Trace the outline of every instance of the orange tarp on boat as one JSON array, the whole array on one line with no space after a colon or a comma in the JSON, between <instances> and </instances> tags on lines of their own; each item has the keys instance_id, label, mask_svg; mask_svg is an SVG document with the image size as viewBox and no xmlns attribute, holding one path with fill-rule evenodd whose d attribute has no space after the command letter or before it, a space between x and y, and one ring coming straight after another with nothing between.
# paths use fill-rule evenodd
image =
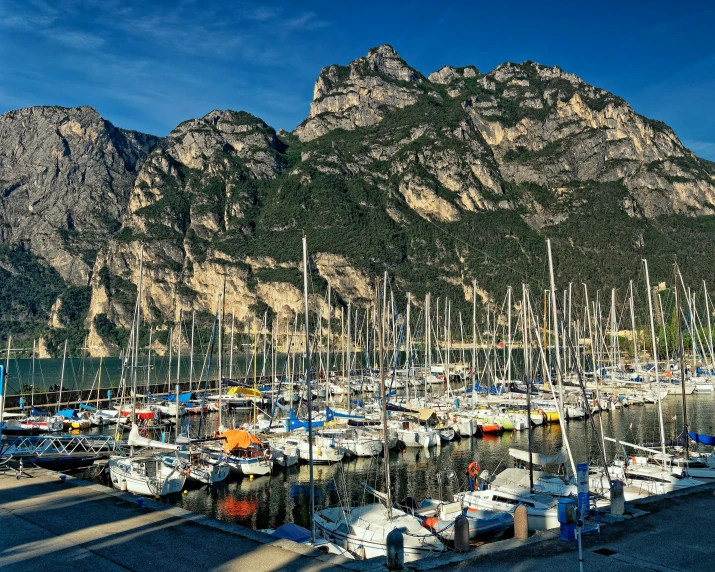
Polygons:
<instances>
[{"instance_id":1,"label":"orange tarp on boat","mask_svg":"<svg viewBox=\"0 0 715 572\"><path fill-rule=\"evenodd\" d=\"M252 444L262 445L261 441L256 436L245 430L239 429L230 429L217 436L220 438L225 440L223 446L224 452L229 452L237 448L247 448Z\"/></svg>"}]
</instances>

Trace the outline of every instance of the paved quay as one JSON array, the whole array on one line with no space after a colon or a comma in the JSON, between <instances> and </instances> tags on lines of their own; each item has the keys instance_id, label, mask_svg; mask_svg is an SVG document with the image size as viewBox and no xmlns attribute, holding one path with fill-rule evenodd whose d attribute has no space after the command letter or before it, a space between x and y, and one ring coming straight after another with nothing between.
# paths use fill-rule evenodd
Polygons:
<instances>
[{"instance_id":1,"label":"paved quay","mask_svg":"<svg viewBox=\"0 0 715 572\"><path fill-rule=\"evenodd\" d=\"M75 572L110 572L130 570L160 572L175 572L185 570L236 570L255 572L280 570L313 571L337 568L335 559L326 556L312 557L310 549L289 541L274 541L268 535L149 500L141 509L132 495L69 477L63 484L58 474L47 471L30 469L19 481L14 475L0 475L0 570L29 572L65 569Z\"/></svg>"},{"instance_id":2,"label":"paved quay","mask_svg":"<svg viewBox=\"0 0 715 572\"><path fill-rule=\"evenodd\" d=\"M262 533L147 499L142 509L132 495L70 477L63 484L57 473L33 469L19 480L11 475L0 475L0 570L44 571L68 567L74 572L92 571L149 570L155 572L185 570L239 570L243 572L336 570L371 571L384 570L384 561L350 562L312 552L309 548L284 540L275 541ZM715 567L715 484L701 486L694 492L627 503L627 518L603 517L609 522L603 526L600 542L594 533L584 536L584 571L712 571ZM579 570L577 545L559 540L557 530L534 535L528 541L506 540L481 546L464 555L451 553L407 565L411 569L429 571L448 570L529 571Z\"/></svg>"}]
</instances>

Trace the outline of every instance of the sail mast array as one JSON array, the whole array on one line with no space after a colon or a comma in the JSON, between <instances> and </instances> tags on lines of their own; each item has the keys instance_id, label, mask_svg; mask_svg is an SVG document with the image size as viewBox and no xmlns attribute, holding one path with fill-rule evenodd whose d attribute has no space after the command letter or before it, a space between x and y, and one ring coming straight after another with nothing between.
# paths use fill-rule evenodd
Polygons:
<instances>
[{"instance_id":1,"label":"sail mast array","mask_svg":"<svg viewBox=\"0 0 715 572\"><path fill-rule=\"evenodd\" d=\"M689 290L676 263L672 271L673 288L652 287L648 261L642 260L648 309L639 297L643 285L634 278L621 287L590 291L586 284L558 288L551 241L546 241L548 285L523 279L520 294L507 285L495 300L472 279L463 297L437 283L420 290L399 291L400 277L384 273L373 282L374 292L360 295L343 293L344 281L334 278L319 292L313 291L308 239L302 235L302 304L289 313L246 311L226 288L227 275L217 290L210 339L206 345L201 314L176 302L172 324L156 323L144 311L144 245L139 252L136 297L123 351L119 401L113 415L129 418L128 454L112 454L108 463L113 486L146 494L170 494L192 479L211 485L220 479L201 481L197 471L229 471L228 463L241 474L259 476L303 460L309 464L310 543L323 542L318 537L339 539L342 546L363 542L372 531L360 527L379 522L385 535L394 529L407 531L404 543L419 542L431 551L442 551L443 534L460 514L449 517L452 503L438 502L430 530L394 500L405 484L391 473L389 449L442 447L456 435L467 438L527 430L525 450L509 449L517 464L496 476L480 470L475 446L468 467L470 491L454 495L461 508L478 506L498 486L500 493L486 509L508 520L516 503L538 512L534 501L573 494L577 474L607 496L619 481L652 495L692 486L698 476L715 470L690 461L697 443L715 444L715 437L694 433L690 443L687 398L695 386L712 385L713 346L708 288ZM348 508L355 496L340 489L341 510L316 505L315 464L339 461L348 455L376 457L383 453L377 482L384 480L384 491L364 486L379 502ZM639 443L606 435L601 413L646 401L657 405L659 443ZM57 415L71 413L75 390L66 379L75 374L71 349L65 339L59 385L50 398ZM667 442L661 402L667 391L682 395L682 436ZM544 455L532 428L553 422L561 451ZM108 364L100 359L95 408L86 400L80 407L100 411L100 388L111 383L101 372ZM198 439L191 437L183 403L198 415ZM43 346L33 341L30 378L34 411L36 356ZM635 449L638 455L608 458L610 443ZM585 443L576 441L570 420L585 419ZM205 356L203 367L194 369L194 350ZM558 476L544 472L549 464L564 465ZM374 551L386 550L387 538L377 538ZM577 473L577 464L592 463L590 472ZM230 336L226 322L226 303L231 303ZM223 449L206 447L213 439L226 444ZM9 338L5 366L8 372L12 342ZM216 346L218 366L211 370ZM664 302L671 314L666 325Z\"/></svg>"}]
</instances>

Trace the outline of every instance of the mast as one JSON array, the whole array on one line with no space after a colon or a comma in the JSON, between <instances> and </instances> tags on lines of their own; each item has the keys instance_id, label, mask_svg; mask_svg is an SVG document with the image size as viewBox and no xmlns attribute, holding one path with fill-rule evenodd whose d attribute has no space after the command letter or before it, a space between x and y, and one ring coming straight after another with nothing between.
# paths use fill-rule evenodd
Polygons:
<instances>
[{"instance_id":1,"label":"mast","mask_svg":"<svg viewBox=\"0 0 715 572\"><path fill-rule=\"evenodd\" d=\"M132 407L131 418L132 424L136 424L136 402L137 380L138 354L138 350L140 338L139 335L141 315L141 303L143 276L143 268L144 246L142 242L140 252L140 262L138 288L136 309L134 353L133 372L132 379L133 377Z\"/></svg>"},{"instance_id":2,"label":"mast","mask_svg":"<svg viewBox=\"0 0 715 572\"><path fill-rule=\"evenodd\" d=\"M549 313L548 310L548 304L547 299L548 295L548 291L544 289L543 296L543 345L545 352L548 354L547 322ZM542 375L544 384L544 390L548 389L547 386L547 364L546 360L542 360Z\"/></svg>"},{"instance_id":3,"label":"mast","mask_svg":"<svg viewBox=\"0 0 715 572\"><path fill-rule=\"evenodd\" d=\"M592 362L592 366L596 388L596 397L600 410L601 404L599 375L598 377L597 368L596 352L589 302L588 290L586 283L583 283L584 288L584 292L586 312L586 316L588 324L589 338L591 348ZM602 445L605 452L605 444L602 421L599 415L599 425L601 436ZM594 315L595 314L595 307L594 306Z\"/></svg>"},{"instance_id":4,"label":"mast","mask_svg":"<svg viewBox=\"0 0 715 572\"><path fill-rule=\"evenodd\" d=\"M551 294L551 300L553 328L555 333L554 337L555 341L555 353L557 365L557 377L559 384L559 418L563 417L563 382L561 370L561 361L559 343L557 308L556 294L553 267L550 239L547 239L547 246L549 266Z\"/></svg>"},{"instance_id":5,"label":"mast","mask_svg":"<svg viewBox=\"0 0 715 572\"><path fill-rule=\"evenodd\" d=\"M477 349L476 322L476 278L473 282L473 301L472 332L473 336L472 345L473 345L472 358L472 400L473 406L476 402L476 381L477 367L476 363Z\"/></svg>"},{"instance_id":6,"label":"mast","mask_svg":"<svg viewBox=\"0 0 715 572\"><path fill-rule=\"evenodd\" d=\"M305 327L305 361L306 363L305 372L307 392L308 412L308 438L309 460L310 503L311 543L315 543L315 524L314 520L315 506L314 476L313 467L313 439L312 416L312 391L310 381L310 359L309 326L308 289L307 240L304 234L302 239L303 251L304 297Z\"/></svg>"},{"instance_id":7,"label":"mast","mask_svg":"<svg viewBox=\"0 0 715 572\"><path fill-rule=\"evenodd\" d=\"M347 317L347 337L346 341L347 345L346 347L347 355L347 368L346 366L347 374L347 390L349 395L350 382L351 376L351 310L351 304L352 303L348 302Z\"/></svg>"},{"instance_id":8,"label":"mast","mask_svg":"<svg viewBox=\"0 0 715 572\"><path fill-rule=\"evenodd\" d=\"M194 361L194 339L195 317L195 309L192 312L192 320L190 350L190 366L189 387L190 391L192 388L193 379Z\"/></svg>"},{"instance_id":9,"label":"mast","mask_svg":"<svg viewBox=\"0 0 715 572\"><path fill-rule=\"evenodd\" d=\"M258 325L256 321L256 331L254 337L253 364L253 389L257 391L257 352L259 332ZM255 432L256 427L257 408L255 395L252 396L253 404L253 428ZM310 393L310 387L309 390Z\"/></svg>"},{"instance_id":10,"label":"mast","mask_svg":"<svg viewBox=\"0 0 715 572\"><path fill-rule=\"evenodd\" d=\"M447 396L451 397L450 368L451 338L451 302L447 299L445 299L445 308L447 315L445 323L446 351L445 372L445 376L447 384Z\"/></svg>"},{"instance_id":11,"label":"mast","mask_svg":"<svg viewBox=\"0 0 715 572\"><path fill-rule=\"evenodd\" d=\"M657 346L653 314L652 295L650 284L648 267L646 258L643 260L646 276L647 288L648 294L649 312L653 353L654 359L654 369L657 391L657 398L659 417L659 425L661 437L661 449L664 456L665 454L665 435L663 421L662 407L660 393L661 395L661 389L659 381L658 362Z\"/></svg>"},{"instance_id":12,"label":"mast","mask_svg":"<svg viewBox=\"0 0 715 572\"><path fill-rule=\"evenodd\" d=\"M389 441L387 421L386 395L385 388L384 351L384 320L383 307L380 303L379 297L380 287L380 282L378 277L376 280L378 302L379 322L379 343L380 347L379 356L380 382L380 387L384 443L384 460L386 491L386 504L388 516L388 520L392 520L392 513L391 490L389 466Z\"/></svg>"},{"instance_id":13,"label":"mast","mask_svg":"<svg viewBox=\"0 0 715 572\"><path fill-rule=\"evenodd\" d=\"M33 339L32 364L31 379L31 408L34 408L34 397L35 375L35 362L36 346L36 342L34 338ZM100 368L101 366L101 357L100 359ZM101 374L101 368L100 370L100 376Z\"/></svg>"},{"instance_id":14,"label":"mast","mask_svg":"<svg viewBox=\"0 0 715 572\"><path fill-rule=\"evenodd\" d=\"M410 321L411 299L411 293L407 292L406 324L406 349L407 353L406 358L407 373L406 380L406 401L408 405L410 398L409 391L411 383L411 338Z\"/></svg>"},{"instance_id":15,"label":"mast","mask_svg":"<svg viewBox=\"0 0 715 572\"><path fill-rule=\"evenodd\" d=\"M685 366L684 349L683 334L681 322L681 318L680 293L678 285L678 279L682 280L677 262L675 265L675 288L676 300L677 318L679 337L679 357L681 378L682 398L684 424L685 442L685 458L687 462L689 458L689 447L688 424L686 395L685 382ZM686 462L686 471L687 469L687 464Z\"/></svg>"},{"instance_id":16,"label":"mast","mask_svg":"<svg viewBox=\"0 0 715 572\"><path fill-rule=\"evenodd\" d=\"M668 366L668 371L670 371L670 360L668 346L668 337L665 322L663 309L661 297L658 291L658 300L660 312L661 322L662 327L664 336L666 357L666 363Z\"/></svg>"},{"instance_id":17,"label":"mast","mask_svg":"<svg viewBox=\"0 0 715 572\"><path fill-rule=\"evenodd\" d=\"M173 326L170 330L168 339L169 349L169 358L167 370L167 377L166 386L167 394L170 389L171 376L173 349L173 340L175 329Z\"/></svg>"},{"instance_id":18,"label":"mast","mask_svg":"<svg viewBox=\"0 0 715 572\"><path fill-rule=\"evenodd\" d=\"M508 286L507 290L508 302L507 300L508 312L508 321L507 344L507 353L508 351L507 360L507 383L511 383L511 368L512 340L512 323L511 319L512 301L512 287Z\"/></svg>"},{"instance_id":19,"label":"mast","mask_svg":"<svg viewBox=\"0 0 715 572\"><path fill-rule=\"evenodd\" d=\"M235 319L235 305L232 309L231 334L230 335L230 344L229 367L229 379L233 380L234 346Z\"/></svg>"},{"instance_id":20,"label":"mast","mask_svg":"<svg viewBox=\"0 0 715 572\"><path fill-rule=\"evenodd\" d=\"M341 357L342 373L343 382L348 384L349 388L349 380L346 381L345 360L346 342L345 338L344 315L344 307L341 306L341 333L342 353Z\"/></svg>"},{"instance_id":21,"label":"mast","mask_svg":"<svg viewBox=\"0 0 715 572\"><path fill-rule=\"evenodd\" d=\"M331 286L328 281L328 291L327 296L328 300L327 309L328 314L327 329L326 359L327 370L326 379L327 387L327 391L326 396L330 396L330 353L331 331L331 316L332 312L331 305ZM349 384L347 390L349 393Z\"/></svg>"},{"instance_id":22,"label":"mast","mask_svg":"<svg viewBox=\"0 0 715 572\"><path fill-rule=\"evenodd\" d=\"M0 406L0 438L2 435L1 427L2 425L2 415L5 409L5 397L7 393L7 382L9 375L9 359L10 354L11 344L12 335L10 334L8 338L8 344L6 358L5 370L3 378L0 382L3 385L0 389L0 401L2 402ZM60 403L58 398L58 412Z\"/></svg>"},{"instance_id":23,"label":"mast","mask_svg":"<svg viewBox=\"0 0 715 572\"><path fill-rule=\"evenodd\" d=\"M182 309L180 308L178 327L177 346L177 357L176 380L176 384L177 388L176 392L175 401L177 412L178 412L179 400L179 396L178 389L180 385L180 374L181 352L181 333L182 313ZM177 430L177 436L178 434L178 428Z\"/></svg>"},{"instance_id":24,"label":"mast","mask_svg":"<svg viewBox=\"0 0 715 572\"><path fill-rule=\"evenodd\" d=\"M630 304L629 302L632 328L634 359L635 369L636 375L638 375L639 369L637 339L635 322L634 305L634 301L633 282L634 281L630 280Z\"/></svg>"},{"instance_id":25,"label":"mast","mask_svg":"<svg viewBox=\"0 0 715 572\"><path fill-rule=\"evenodd\" d=\"M708 348L710 355L710 363L708 367L708 372L712 377L712 368L715 361L713 357L713 347L712 336L711 319L709 305L709 299L706 284L704 279L703 284L705 300L707 318L708 332Z\"/></svg>"},{"instance_id":26,"label":"mast","mask_svg":"<svg viewBox=\"0 0 715 572\"><path fill-rule=\"evenodd\" d=\"M63 389L64 381L65 368L67 348L67 338L64 345L62 367L61 374L60 387L59 391L58 400L57 411L59 412L61 405L61 398ZM6 362L6 378L8 370L9 364L10 341L11 337L10 336L8 346L8 356Z\"/></svg>"},{"instance_id":27,"label":"mast","mask_svg":"<svg viewBox=\"0 0 715 572\"><path fill-rule=\"evenodd\" d=\"M569 340L573 340L572 331L572 326L573 322L572 315L572 282L569 282L568 295L568 315L567 328ZM574 366L578 364L572 364L572 357L570 352L568 352L568 371L573 371ZM566 344L564 344L565 348L566 350Z\"/></svg>"},{"instance_id":28,"label":"mast","mask_svg":"<svg viewBox=\"0 0 715 572\"><path fill-rule=\"evenodd\" d=\"M531 413L531 375L530 352L528 332L527 290L525 283L522 283L522 311L523 315L522 319L524 360L524 369L526 378L527 400L527 422L528 440L529 462L529 470L530 492L534 493L533 471L532 448Z\"/></svg>"},{"instance_id":29,"label":"mast","mask_svg":"<svg viewBox=\"0 0 715 572\"><path fill-rule=\"evenodd\" d=\"M617 364L616 348L617 344L616 308L615 288L612 288L611 293L611 334L612 358L611 381L614 386L615 384L615 371Z\"/></svg>"},{"instance_id":30,"label":"mast","mask_svg":"<svg viewBox=\"0 0 715 572\"><path fill-rule=\"evenodd\" d=\"M101 378L102 370L103 356L100 356L99 370L98 375L97 400L96 405L96 409L99 410L100 406L100 396ZM33 364L33 372L34 370L34 362Z\"/></svg>"},{"instance_id":31,"label":"mast","mask_svg":"<svg viewBox=\"0 0 715 572\"><path fill-rule=\"evenodd\" d=\"M148 349L147 364L147 394L150 389L150 382L151 360L151 354L152 336L153 328L154 327L150 326L149 337Z\"/></svg>"},{"instance_id":32,"label":"mast","mask_svg":"<svg viewBox=\"0 0 715 572\"><path fill-rule=\"evenodd\" d=\"M425 300L425 320L426 340L425 367L426 371L424 377L424 407L427 407L427 389L428 379L431 375L431 330L430 307L430 294L427 292Z\"/></svg>"},{"instance_id":33,"label":"mast","mask_svg":"<svg viewBox=\"0 0 715 572\"><path fill-rule=\"evenodd\" d=\"M571 452L566 430L563 412L563 383L559 353L558 341L558 319L556 307L555 282L554 278L553 265L550 240L547 239L547 248L549 264L549 270L551 289L552 307L555 335L557 367L557 374L559 377L560 400L559 409L559 420L562 432L564 445L567 451L574 475L576 475L576 467Z\"/></svg>"}]
</instances>

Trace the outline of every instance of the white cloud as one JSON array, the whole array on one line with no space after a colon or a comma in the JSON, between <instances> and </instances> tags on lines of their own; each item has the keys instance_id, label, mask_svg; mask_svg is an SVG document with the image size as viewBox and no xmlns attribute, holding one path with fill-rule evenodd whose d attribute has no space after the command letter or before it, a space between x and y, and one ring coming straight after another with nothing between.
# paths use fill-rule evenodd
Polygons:
<instances>
[{"instance_id":1,"label":"white cloud","mask_svg":"<svg viewBox=\"0 0 715 572\"><path fill-rule=\"evenodd\" d=\"M715 141L687 140L683 140L683 144L697 155L706 159L715 161Z\"/></svg>"},{"instance_id":2,"label":"white cloud","mask_svg":"<svg viewBox=\"0 0 715 572\"><path fill-rule=\"evenodd\" d=\"M56 30L51 30L46 33L47 37L69 48L81 50L92 50L100 47L105 43L104 39L94 34L76 31Z\"/></svg>"}]
</instances>

